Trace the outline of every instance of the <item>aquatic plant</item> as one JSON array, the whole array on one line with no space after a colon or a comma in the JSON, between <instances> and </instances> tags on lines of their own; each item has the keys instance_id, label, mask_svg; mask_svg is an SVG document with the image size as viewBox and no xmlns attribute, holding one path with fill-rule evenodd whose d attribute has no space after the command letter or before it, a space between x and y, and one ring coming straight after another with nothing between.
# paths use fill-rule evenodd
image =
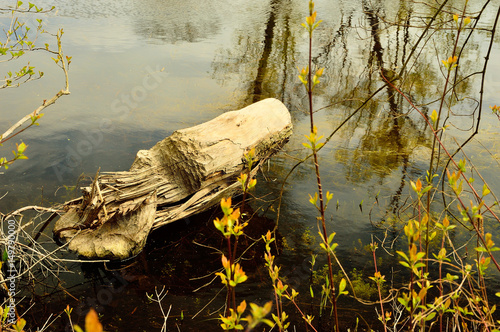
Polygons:
<instances>
[{"instance_id":1,"label":"aquatic plant","mask_svg":"<svg viewBox=\"0 0 500 332\"><path fill-rule=\"evenodd\" d=\"M327 192L325 198L323 192L318 157L318 150L325 144L321 141L323 137L318 135L316 126L314 124L313 90L316 85L320 83L320 79L323 74L324 68L320 68L316 70L314 75L312 75L312 52L313 32L318 27L322 20L316 21L317 13L314 9L314 2L309 0L309 15L306 19L306 23L301 23L309 33L309 45L308 66L300 70L299 79L303 84L307 92L309 104L310 135L306 137L308 142L302 144L312 151L314 165L315 169L318 192L313 196L309 195L309 202L315 206L319 213L320 217L320 235L323 242L319 245L326 251L328 267L328 287L323 289L323 294L333 303L333 311L336 331L339 331L338 317L336 299L336 289L333 278L332 256L337 245L333 240L335 233L329 234L326 229L325 212L329 202L333 198L333 194Z\"/></svg>"},{"instance_id":2,"label":"aquatic plant","mask_svg":"<svg viewBox=\"0 0 500 332\"><path fill-rule=\"evenodd\" d=\"M221 326L223 330L245 330L250 331L262 323L273 326L272 322L265 318L271 310L272 305L270 301L263 306L260 306L250 302L250 314L245 317L242 316L246 310L247 306L245 299L237 307L235 287L249 279L238 261L237 254L238 240L240 236L244 234L244 229L248 224L248 217L239 211L244 211L245 202L247 197L248 191L255 187L257 180L251 177L251 172L255 157L255 149L245 152L246 169L241 174L237 181L240 183L243 194L243 199L240 208L233 209L231 198L222 199L220 205L224 216L213 221L215 227L219 230L226 240L228 257L223 253L221 259L223 268L222 272L217 272L216 275L220 277L222 283L227 289L225 314L220 316ZM241 324L246 321L246 327Z\"/></svg>"}]
</instances>

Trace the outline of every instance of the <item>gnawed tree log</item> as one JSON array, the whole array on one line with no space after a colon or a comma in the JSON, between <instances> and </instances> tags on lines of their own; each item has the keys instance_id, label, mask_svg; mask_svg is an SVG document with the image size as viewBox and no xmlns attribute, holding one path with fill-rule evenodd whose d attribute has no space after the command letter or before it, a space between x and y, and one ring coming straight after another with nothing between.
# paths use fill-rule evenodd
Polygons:
<instances>
[{"instance_id":1,"label":"gnawed tree log","mask_svg":"<svg viewBox=\"0 0 500 332\"><path fill-rule=\"evenodd\" d=\"M266 99L237 111L227 112L208 122L189 128L178 130L148 150L139 151L129 171L98 173L91 186L82 188L83 196L64 204L65 212L54 226L54 235L64 241L70 241L69 248L85 258L125 259L141 252L150 230L201 212L220 202L221 198L234 195L241 186L235 181L244 168L244 153L255 147L257 161L252 171L253 176L265 160L282 147L291 134L292 128L290 115L286 107L277 99Z\"/></svg>"}]
</instances>

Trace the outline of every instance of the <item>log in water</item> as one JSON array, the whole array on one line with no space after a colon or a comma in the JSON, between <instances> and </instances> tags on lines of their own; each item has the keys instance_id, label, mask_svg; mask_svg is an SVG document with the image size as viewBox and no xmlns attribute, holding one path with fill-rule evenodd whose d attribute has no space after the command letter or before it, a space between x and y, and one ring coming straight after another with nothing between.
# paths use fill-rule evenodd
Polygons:
<instances>
[{"instance_id":1,"label":"log in water","mask_svg":"<svg viewBox=\"0 0 500 332\"><path fill-rule=\"evenodd\" d=\"M220 202L221 198L235 195L240 187L236 180L245 166L243 154L255 147L257 161L252 171L253 176L265 160L281 148L292 133L291 118L286 106L276 99L266 99L239 110L225 113L206 123L177 131L148 150L139 151L129 171L97 174L91 186L82 188L83 196L64 204L65 213L55 222L54 235L68 244L68 248L87 258L124 259L138 254L142 249L151 230L201 212Z\"/></svg>"}]
</instances>

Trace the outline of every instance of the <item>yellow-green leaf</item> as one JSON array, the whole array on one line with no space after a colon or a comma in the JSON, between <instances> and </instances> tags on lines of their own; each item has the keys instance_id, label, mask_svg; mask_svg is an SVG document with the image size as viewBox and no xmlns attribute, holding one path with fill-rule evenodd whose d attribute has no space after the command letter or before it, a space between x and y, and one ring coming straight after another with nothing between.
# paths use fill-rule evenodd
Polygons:
<instances>
[{"instance_id":1,"label":"yellow-green leaf","mask_svg":"<svg viewBox=\"0 0 500 332\"><path fill-rule=\"evenodd\" d=\"M433 124L436 124L438 118L438 114L436 110L434 109L431 115L431 117L430 117Z\"/></svg>"},{"instance_id":2,"label":"yellow-green leaf","mask_svg":"<svg viewBox=\"0 0 500 332\"><path fill-rule=\"evenodd\" d=\"M482 195L483 197L487 196L490 192L490 191L487 185L485 183L483 186Z\"/></svg>"}]
</instances>

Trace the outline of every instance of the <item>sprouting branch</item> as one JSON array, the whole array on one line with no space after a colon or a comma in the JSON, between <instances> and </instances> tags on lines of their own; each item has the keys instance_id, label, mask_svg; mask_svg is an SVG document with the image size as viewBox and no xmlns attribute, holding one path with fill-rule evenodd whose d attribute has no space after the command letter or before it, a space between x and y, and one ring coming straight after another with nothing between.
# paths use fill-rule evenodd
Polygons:
<instances>
[{"instance_id":1,"label":"sprouting branch","mask_svg":"<svg viewBox=\"0 0 500 332\"><path fill-rule=\"evenodd\" d=\"M383 73L381 73L383 79L397 91L400 95L404 97L411 106L414 109L420 114L431 130L434 137L441 148L446 154L450 160L457 169L460 169L458 164L455 161L444 145L438 134L438 130L435 130L434 127L426 116L415 106L409 98L389 81L383 76ZM476 233L484 247L489 248L486 244L484 236L481 233L479 229L477 224L473 222L471 216L469 216L469 219L476 232ZM481 197L469 181L463 172L461 172L461 176L464 178L465 182L469 187L473 195L479 200L481 200ZM500 265L488 249L488 253L490 256L492 261L498 270L500 272ZM485 205L485 207L496 220L500 223L500 219L488 205ZM460 198L461 197L457 197L462 207L466 209L466 206ZM469 211L465 210L468 215Z\"/></svg>"},{"instance_id":2,"label":"sprouting branch","mask_svg":"<svg viewBox=\"0 0 500 332\"><path fill-rule=\"evenodd\" d=\"M57 52L59 61L58 66L63 70L65 77L65 87L58 92L51 98L47 100L43 100L42 104L33 112L26 115L22 118L16 123L6 130L0 137L0 145L6 141L15 136L14 131L20 127L26 122L31 119L35 118L39 116L42 110L55 103L61 96L70 94L69 87L68 68L69 60L65 60L64 55L62 50L61 39L63 32L62 28L57 34L58 48L58 52Z\"/></svg>"}]
</instances>

